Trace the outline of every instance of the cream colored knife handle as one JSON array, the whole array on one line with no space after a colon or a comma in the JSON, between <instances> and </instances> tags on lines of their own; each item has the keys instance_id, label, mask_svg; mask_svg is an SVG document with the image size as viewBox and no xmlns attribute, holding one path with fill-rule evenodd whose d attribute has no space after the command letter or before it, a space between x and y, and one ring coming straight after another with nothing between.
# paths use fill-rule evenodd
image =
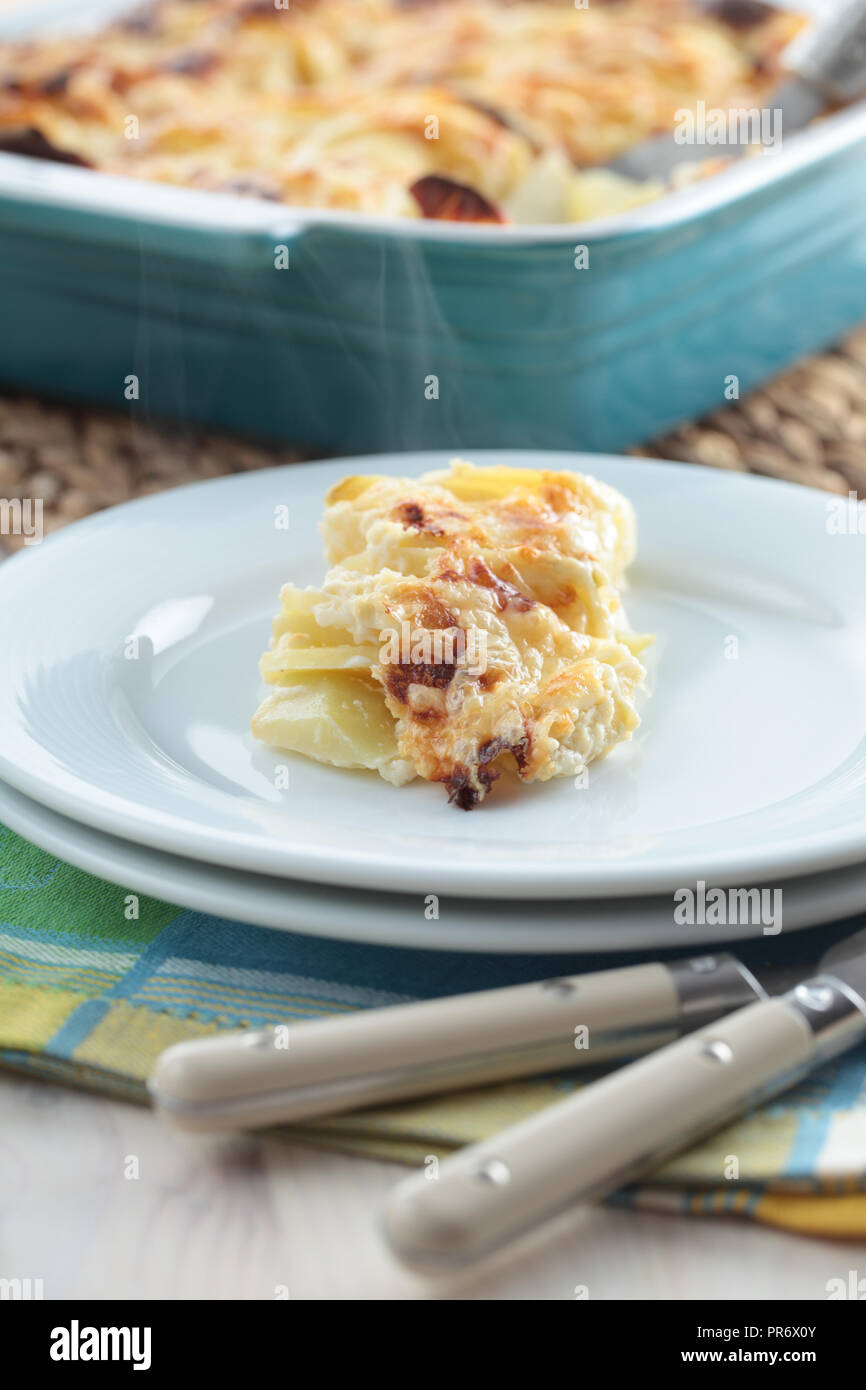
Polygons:
<instances>
[{"instance_id":1,"label":"cream colored knife handle","mask_svg":"<svg viewBox=\"0 0 866 1390\"><path fill-rule=\"evenodd\" d=\"M169 1121L183 1128L201 1130L274 1124L454 1087L485 1084L498 1079L590 1064L641 1052L763 993L758 984L735 958L721 954L672 963L633 966L351 1014L179 1044L161 1054L150 1082L151 1097Z\"/></svg>"},{"instance_id":2,"label":"cream colored knife handle","mask_svg":"<svg viewBox=\"0 0 866 1390\"><path fill-rule=\"evenodd\" d=\"M779 999L755 1003L626 1067L523 1122L442 1162L435 1180L421 1174L404 1181L393 1191L384 1216L387 1236L394 1251L409 1264L426 1266L466 1263L489 1252L575 1202L616 1189L767 1094L782 1089L820 1060L866 1035L866 1018L836 982L820 976ZM810 1013L802 1001L809 990L830 991L830 1004Z\"/></svg>"}]
</instances>

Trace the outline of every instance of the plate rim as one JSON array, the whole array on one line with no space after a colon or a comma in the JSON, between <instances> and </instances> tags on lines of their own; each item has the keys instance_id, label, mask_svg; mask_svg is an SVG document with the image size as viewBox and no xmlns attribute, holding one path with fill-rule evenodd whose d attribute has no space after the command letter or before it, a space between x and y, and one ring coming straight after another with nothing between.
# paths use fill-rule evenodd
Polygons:
<instances>
[{"instance_id":1,"label":"plate rim","mask_svg":"<svg viewBox=\"0 0 866 1390\"><path fill-rule=\"evenodd\" d=\"M555 900L553 906L562 913L592 916L589 925L568 921L540 928L503 926L501 905L490 899L480 910L496 920L474 924L440 921L433 926L420 917L402 925L398 920L403 895L370 889L369 896L378 918L371 930L358 916L357 890L289 880L302 898L297 920L278 921L275 914L263 911L263 884L272 890L273 900L284 906L286 881L237 869L222 869L116 837L77 822L32 800L0 780L0 823L39 848L96 877L175 905L185 911L201 912L269 930L396 948L483 954L616 955L678 950L692 954L698 950L693 927L667 923L663 938L650 926L652 939L635 941L630 934L648 929L643 923L618 924L597 921L605 912L612 916L620 903L639 916L643 899ZM816 905L801 911L782 930L801 931L838 921L866 910L866 861L846 870L847 905L842 909L826 907L833 895L825 890L826 875L804 876L793 883L794 894L816 894ZM227 918L212 903L228 884L248 897L255 914ZM754 941L762 934L758 925L700 941L700 955L734 942ZM311 924L302 914L311 899L344 915ZM175 873L175 886L167 894L159 887L159 873ZM217 886L200 883L200 877L217 873ZM457 906L475 907L477 900L457 901ZM839 877L832 873L830 880L839 892ZM179 881L184 901L175 901ZM581 933L576 940L571 934L577 927Z\"/></svg>"}]
</instances>

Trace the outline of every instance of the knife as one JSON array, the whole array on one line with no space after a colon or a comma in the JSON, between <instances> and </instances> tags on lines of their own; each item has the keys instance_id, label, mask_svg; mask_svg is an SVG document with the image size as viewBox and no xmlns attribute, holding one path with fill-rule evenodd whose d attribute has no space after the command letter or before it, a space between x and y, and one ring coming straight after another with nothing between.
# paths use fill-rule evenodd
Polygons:
<instances>
[{"instance_id":1,"label":"knife","mask_svg":"<svg viewBox=\"0 0 866 1390\"><path fill-rule=\"evenodd\" d=\"M385 1234L396 1255L412 1267L433 1268L466 1264L488 1254L576 1202L602 1196L660 1165L664 1160L748 1108L795 1084L815 1067L866 1039L866 928L828 950L816 973L779 997L755 1002L621 1069L530 1118L441 1162L435 1181L421 1174L402 1181L392 1192L385 1213Z\"/></svg>"},{"instance_id":2,"label":"knife","mask_svg":"<svg viewBox=\"0 0 866 1390\"><path fill-rule=\"evenodd\" d=\"M239 1129L299 1121L412 1097L636 1057L746 1003L763 998L789 981L791 972L761 971L763 984L739 958L723 953L670 962L645 964L355 1013L308 1022L232 1033L175 1045L160 1055L147 1088L156 1107L173 1127L196 1131Z\"/></svg>"},{"instance_id":3,"label":"knife","mask_svg":"<svg viewBox=\"0 0 866 1390\"><path fill-rule=\"evenodd\" d=\"M790 45L785 57L786 68L792 74L789 80L764 102L762 109L773 112L782 138L801 129L824 110L846 103L863 94L866 89L866 3L862 0L843 0L831 13L815 22ZM607 166L616 172L639 180L667 178L677 165L689 159L692 146L677 143L672 131L668 131L651 138L630 149ZM736 141L699 147L711 159L741 156L749 146Z\"/></svg>"}]
</instances>

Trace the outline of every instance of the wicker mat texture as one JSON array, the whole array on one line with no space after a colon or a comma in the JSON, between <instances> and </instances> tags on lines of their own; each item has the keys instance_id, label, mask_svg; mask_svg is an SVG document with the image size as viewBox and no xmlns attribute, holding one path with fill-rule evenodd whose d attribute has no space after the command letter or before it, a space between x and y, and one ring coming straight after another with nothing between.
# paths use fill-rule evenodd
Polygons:
<instances>
[{"instance_id":1,"label":"wicker mat texture","mask_svg":"<svg viewBox=\"0 0 866 1390\"><path fill-rule=\"evenodd\" d=\"M224 435L193 431L188 427L146 427L122 414L50 404L20 396L0 395L0 498L42 498L45 533L113 504L197 480L299 460L306 455L286 448L270 449ZM854 492L866 499L866 326L826 354L807 360L747 397L632 451L636 454L762 474L844 494ZM15 549L24 539L4 534L0 546Z\"/></svg>"}]
</instances>

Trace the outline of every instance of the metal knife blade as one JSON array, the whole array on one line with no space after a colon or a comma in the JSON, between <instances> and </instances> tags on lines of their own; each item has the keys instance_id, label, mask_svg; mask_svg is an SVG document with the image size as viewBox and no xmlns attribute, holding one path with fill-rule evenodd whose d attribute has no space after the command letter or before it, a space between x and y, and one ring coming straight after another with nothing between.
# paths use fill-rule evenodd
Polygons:
<instances>
[{"instance_id":1,"label":"metal knife blade","mask_svg":"<svg viewBox=\"0 0 866 1390\"><path fill-rule=\"evenodd\" d=\"M849 988L859 998L866 1010L866 927L838 942L826 952L821 961L821 972L834 976Z\"/></svg>"}]
</instances>

